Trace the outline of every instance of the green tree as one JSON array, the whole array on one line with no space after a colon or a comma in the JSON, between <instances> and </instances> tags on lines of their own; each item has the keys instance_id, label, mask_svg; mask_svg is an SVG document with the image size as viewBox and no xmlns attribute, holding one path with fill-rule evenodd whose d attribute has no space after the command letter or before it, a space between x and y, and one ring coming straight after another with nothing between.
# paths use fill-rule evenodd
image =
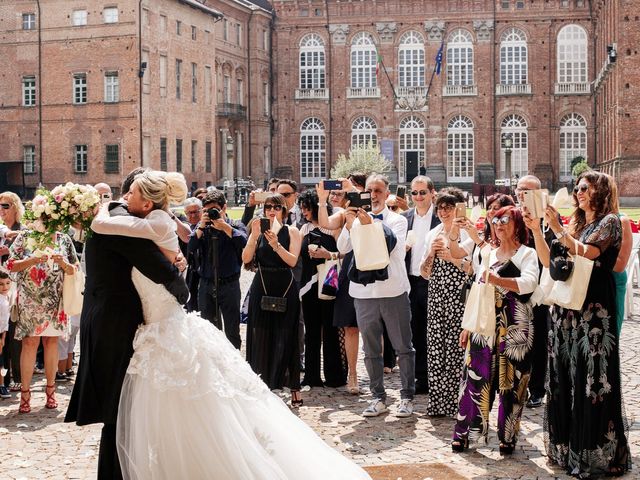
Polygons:
<instances>
[{"instance_id":1,"label":"green tree","mask_svg":"<svg viewBox=\"0 0 640 480\"><path fill-rule=\"evenodd\" d=\"M374 173L383 173L389 170L391 166L390 162L383 155L379 147L371 142L367 143L369 144L354 146L350 148L348 156L343 154L338 155L337 161L331 171L332 178L346 178L353 172L361 172L367 175Z\"/></svg>"},{"instance_id":2,"label":"green tree","mask_svg":"<svg viewBox=\"0 0 640 480\"><path fill-rule=\"evenodd\" d=\"M576 157L572 162L572 176L575 178L579 177L583 172L591 170L591 168L584 157ZM574 163L575 159L579 159L578 161Z\"/></svg>"}]
</instances>

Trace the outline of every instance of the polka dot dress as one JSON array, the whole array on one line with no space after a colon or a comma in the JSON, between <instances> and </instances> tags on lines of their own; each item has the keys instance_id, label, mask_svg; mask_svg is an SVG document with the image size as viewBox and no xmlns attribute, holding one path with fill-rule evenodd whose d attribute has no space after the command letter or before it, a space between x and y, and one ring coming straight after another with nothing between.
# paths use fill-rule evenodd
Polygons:
<instances>
[{"instance_id":1,"label":"polka dot dress","mask_svg":"<svg viewBox=\"0 0 640 480\"><path fill-rule=\"evenodd\" d=\"M459 336L462 330L461 325L465 305L460 302L460 285L469 277L452 264L436 257L434 262L428 288L427 327L427 356L429 395L427 407L427 415L435 415L456 416L459 388L464 352L459 346Z\"/></svg>"}]
</instances>

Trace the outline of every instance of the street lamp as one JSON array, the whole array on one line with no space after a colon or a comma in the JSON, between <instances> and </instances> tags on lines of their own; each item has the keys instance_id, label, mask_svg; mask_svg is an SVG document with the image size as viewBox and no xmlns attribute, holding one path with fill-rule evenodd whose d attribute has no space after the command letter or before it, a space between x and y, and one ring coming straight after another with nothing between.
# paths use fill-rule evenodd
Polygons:
<instances>
[{"instance_id":1,"label":"street lamp","mask_svg":"<svg viewBox=\"0 0 640 480\"><path fill-rule=\"evenodd\" d=\"M502 136L502 141L504 149L505 155L505 176L509 183L509 186L511 186L511 179L512 175L511 160L513 141L511 133L504 133Z\"/></svg>"}]
</instances>

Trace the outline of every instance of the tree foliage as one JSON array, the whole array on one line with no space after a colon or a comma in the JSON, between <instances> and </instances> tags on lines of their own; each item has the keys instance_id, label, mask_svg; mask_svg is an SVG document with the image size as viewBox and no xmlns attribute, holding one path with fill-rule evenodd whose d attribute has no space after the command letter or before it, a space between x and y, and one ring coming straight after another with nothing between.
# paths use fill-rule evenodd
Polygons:
<instances>
[{"instance_id":1,"label":"tree foliage","mask_svg":"<svg viewBox=\"0 0 640 480\"><path fill-rule=\"evenodd\" d=\"M572 164L572 168L571 172L573 177L576 178L586 171L592 170L584 157L579 156L573 159Z\"/></svg>"},{"instance_id":2,"label":"tree foliage","mask_svg":"<svg viewBox=\"0 0 640 480\"><path fill-rule=\"evenodd\" d=\"M348 156L343 154L338 155L338 159L331 171L332 178L345 178L354 172L361 172L367 175L374 173L383 173L389 170L391 166L390 162L385 158L378 146L371 142L367 143L369 144L354 146L350 148Z\"/></svg>"}]
</instances>

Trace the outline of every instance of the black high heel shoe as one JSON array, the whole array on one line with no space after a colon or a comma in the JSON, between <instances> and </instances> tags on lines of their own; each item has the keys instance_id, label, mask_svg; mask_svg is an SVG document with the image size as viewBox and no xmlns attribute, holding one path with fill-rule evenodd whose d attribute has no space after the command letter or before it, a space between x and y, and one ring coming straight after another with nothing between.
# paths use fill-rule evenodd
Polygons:
<instances>
[{"instance_id":1,"label":"black high heel shoe","mask_svg":"<svg viewBox=\"0 0 640 480\"><path fill-rule=\"evenodd\" d=\"M301 397L301 393L298 389L298 391L292 391L291 394L291 406L294 408L298 408L303 405L303 400Z\"/></svg>"},{"instance_id":2,"label":"black high heel shoe","mask_svg":"<svg viewBox=\"0 0 640 480\"><path fill-rule=\"evenodd\" d=\"M460 453L464 451L468 448L469 444L469 442L468 438L463 438L465 439L454 440L451 444L452 452Z\"/></svg>"},{"instance_id":3,"label":"black high heel shoe","mask_svg":"<svg viewBox=\"0 0 640 480\"><path fill-rule=\"evenodd\" d=\"M515 443L500 443L499 447L499 451L501 455L511 455L513 452L515 448Z\"/></svg>"}]
</instances>

